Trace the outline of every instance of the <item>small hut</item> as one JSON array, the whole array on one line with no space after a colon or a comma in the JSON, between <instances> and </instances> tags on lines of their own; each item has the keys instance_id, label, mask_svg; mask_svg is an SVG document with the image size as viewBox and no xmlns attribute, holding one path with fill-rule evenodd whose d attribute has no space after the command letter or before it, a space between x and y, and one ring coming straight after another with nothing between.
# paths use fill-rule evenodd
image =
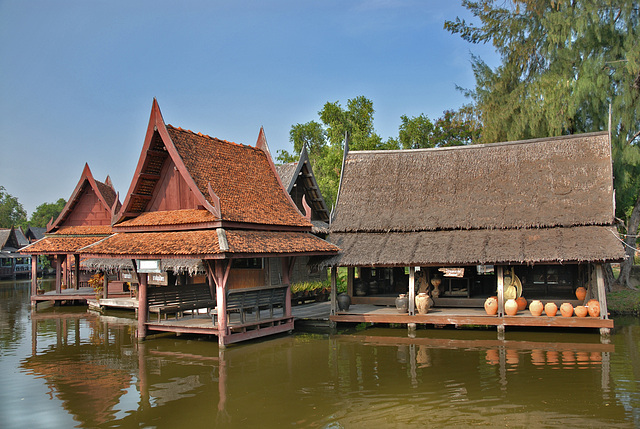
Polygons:
<instances>
[{"instance_id":1,"label":"small hut","mask_svg":"<svg viewBox=\"0 0 640 429\"><path fill-rule=\"evenodd\" d=\"M342 249L339 255L326 263L334 267L349 267L349 293L356 308L342 316L335 308L332 320L375 321L375 317L353 316L359 305L392 305L400 293L409 295L409 317L415 313L413 295L418 292L430 293L435 305L434 310L421 319L409 318L404 321L440 324L476 324L552 326L577 324L576 320L513 318L504 318L504 292L516 276L522 284L521 293L526 299L580 305L593 298L599 300L601 308L599 321L581 321L582 326L609 328L613 324L607 317L602 270L603 263L621 260L625 254L614 226L614 197L610 138L607 132L513 142L431 149L346 152L337 204L328 239ZM500 306L495 319L436 318L451 309L469 309L465 317L482 308L486 298L496 295ZM580 287L588 289L587 297L578 301L574 292Z\"/></svg>"},{"instance_id":2,"label":"small hut","mask_svg":"<svg viewBox=\"0 0 640 429\"><path fill-rule=\"evenodd\" d=\"M303 147L298 161L275 166L276 170L286 190L296 205L299 211L303 213L310 210L311 214L312 234L324 239L328 233L330 212L321 193L313 171L306 146ZM310 281L323 281L327 279L327 268L319 269L318 264L310 263L309 257L299 257L296 262L293 269L291 283Z\"/></svg>"},{"instance_id":3,"label":"small hut","mask_svg":"<svg viewBox=\"0 0 640 429\"><path fill-rule=\"evenodd\" d=\"M0 229L0 279L5 279L10 278L14 279L20 276L28 276L31 262L29 257L19 253L19 250L24 244L20 238L24 239L24 236L19 228L12 227L7 229Z\"/></svg>"},{"instance_id":4,"label":"small hut","mask_svg":"<svg viewBox=\"0 0 640 429\"><path fill-rule=\"evenodd\" d=\"M102 182L95 180L88 165L85 164L80 179L66 204L57 219L50 221L47 227L45 237L21 249L21 253L32 255L32 301L44 300L71 299L60 295L63 288L78 290L83 287L89 287L86 283L87 278L82 278L80 271L80 256L78 249L103 239L112 234L111 223L114 214L120 207L119 199L109 176ZM37 285L36 264L38 255L44 255L52 259L56 272L55 293L46 297L37 295Z\"/></svg>"}]
</instances>

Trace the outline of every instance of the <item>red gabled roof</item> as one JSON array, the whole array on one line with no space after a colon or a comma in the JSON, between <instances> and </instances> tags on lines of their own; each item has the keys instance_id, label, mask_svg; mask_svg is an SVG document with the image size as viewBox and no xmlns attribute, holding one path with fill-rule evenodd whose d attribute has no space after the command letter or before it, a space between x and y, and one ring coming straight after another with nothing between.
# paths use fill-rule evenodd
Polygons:
<instances>
[{"instance_id":1,"label":"red gabled roof","mask_svg":"<svg viewBox=\"0 0 640 429\"><path fill-rule=\"evenodd\" d=\"M157 192L162 192L158 185L166 179L162 175L178 173L182 181L188 188L191 200L179 209L205 209L223 223L262 225L310 230L312 224L303 217L284 190L272 164L263 131L257 147L233 143L165 124L156 100L154 99L146 137L136 171L115 226L119 227L123 222L149 211L149 202L158 198ZM174 171L167 171L167 162L173 162Z\"/></svg>"},{"instance_id":2,"label":"red gabled roof","mask_svg":"<svg viewBox=\"0 0 640 429\"><path fill-rule=\"evenodd\" d=\"M64 226L65 222L72 214L78 202L80 201L84 191L88 189L94 193L100 204L101 215L90 221L90 225L94 226L99 225L111 225L112 214L120 208L120 203L110 178L107 175L106 184L95 180L87 163L85 163L84 169L76 187L57 219L47 225L47 232L52 232Z\"/></svg>"}]
</instances>

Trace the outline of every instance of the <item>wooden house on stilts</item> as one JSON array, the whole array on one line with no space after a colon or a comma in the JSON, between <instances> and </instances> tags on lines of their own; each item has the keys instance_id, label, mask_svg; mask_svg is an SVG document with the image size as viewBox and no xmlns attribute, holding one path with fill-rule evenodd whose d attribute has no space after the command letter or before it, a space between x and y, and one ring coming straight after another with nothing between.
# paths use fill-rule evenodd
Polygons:
<instances>
[{"instance_id":1,"label":"wooden house on stilts","mask_svg":"<svg viewBox=\"0 0 640 429\"><path fill-rule=\"evenodd\" d=\"M130 259L138 279L138 335L141 340L150 331L209 334L218 335L219 346L294 329L290 301L289 278L296 256L328 256L337 254L337 247L311 234L310 212L302 215L286 192L275 170L262 129L255 147L233 143L165 124L155 99L142 150L128 193L112 226L114 235L82 249L82 255L92 258ZM158 284L153 281L162 260L200 260L205 267L206 277L189 276L181 281L164 277Z\"/></svg>"},{"instance_id":2,"label":"wooden house on stilts","mask_svg":"<svg viewBox=\"0 0 640 429\"><path fill-rule=\"evenodd\" d=\"M341 322L420 323L438 325L490 325L502 330L507 326L568 327L600 328L604 334L614 325L608 318L602 264L624 259L623 247L614 228L614 197L610 138L607 132L514 142L431 149L345 152L340 189L328 240L341 248L340 254L324 263L329 267L348 267L348 290L352 305L348 311L338 310L334 296L331 320ZM527 310L511 317L504 314L505 290L514 274L522 283L522 295L528 300L581 305L592 298L600 301L600 317L532 317ZM415 313L414 295L419 292L430 292L435 306L424 316ZM497 316L488 316L483 309L484 301L494 294L499 304ZM380 306L393 306L399 294L408 294L408 313ZM587 289L587 297L579 301L574 293L579 286Z\"/></svg>"},{"instance_id":3,"label":"wooden house on stilts","mask_svg":"<svg viewBox=\"0 0 640 429\"><path fill-rule=\"evenodd\" d=\"M321 193L313 171L306 146L303 147L298 161L276 166L276 170L286 190L298 209L302 212L310 211L311 215L310 220L312 224L312 234L324 239L328 233L330 212ZM327 270L319 268L318 264L310 263L309 257L302 257L297 259L292 272L291 283L310 281L323 281L327 279Z\"/></svg>"},{"instance_id":4,"label":"wooden house on stilts","mask_svg":"<svg viewBox=\"0 0 640 429\"><path fill-rule=\"evenodd\" d=\"M88 165L85 164L82 174L71 196L59 216L47 225L45 237L21 249L21 253L32 255L31 298L33 304L42 301L61 301L84 300L94 296L94 292L82 279L80 271L80 256L79 249L112 235L111 224L113 216L121 208L118 196L109 177L103 182L95 180ZM43 295L37 294L37 258L40 254L52 259L56 273L55 290Z\"/></svg>"}]
</instances>

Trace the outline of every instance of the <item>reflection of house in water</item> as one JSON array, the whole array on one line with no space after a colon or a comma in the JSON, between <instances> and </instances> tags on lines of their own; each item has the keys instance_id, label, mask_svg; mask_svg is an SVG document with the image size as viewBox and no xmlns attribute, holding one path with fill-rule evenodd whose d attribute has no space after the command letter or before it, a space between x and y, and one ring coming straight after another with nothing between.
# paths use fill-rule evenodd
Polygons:
<instances>
[{"instance_id":1,"label":"reflection of house in water","mask_svg":"<svg viewBox=\"0 0 640 429\"><path fill-rule=\"evenodd\" d=\"M62 402L62 406L84 427L97 427L114 419L115 409L121 398L133 384L137 360L123 352L127 347L131 348L135 342L134 331L130 329L128 336L122 326L127 324L135 326L135 321L124 319L102 318L86 313L65 315L32 313L32 355L21 362L21 368L39 378L43 378L53 394ZM38 335L52 331L55 335L55 343L38 347Z\"/></svg>"},{"instance_id":2,"label":"reflection of house in water","mask_svg":"<svg viewBox=\"0 0 640 429\"><path fill-rule=\"evenodd\" d=\"M608 319L602 264L623 259L624 251L613 224L614 219L611 147L608 133L602 132L525 141L444 148L390 151L346 151L335 212L328 239L343 250L338 256L327 262L328 266L348 268L348 290L353 303L348 313L334 310L331 319L338 322L359 322L494 325L501 331L506 326L600 328L605 335L614 323ZM581 305L593 298L599 301L601 310L599 318L528 317L528 312L511 317L504 315L504 299L519 289L510 282L514 274L522 281L522 295L528 300ZM414 315L414 295L418 289L432 294L436 307L426 315ZM377 306L392 306L399 293L409 294L409 311L407 315L383 314ZM498 302L498 316L486 316L482 308L486 298L496 294ZM588 291L585 301L576 299L575 290L583 285Z\"/></svg>"}]
</instances>

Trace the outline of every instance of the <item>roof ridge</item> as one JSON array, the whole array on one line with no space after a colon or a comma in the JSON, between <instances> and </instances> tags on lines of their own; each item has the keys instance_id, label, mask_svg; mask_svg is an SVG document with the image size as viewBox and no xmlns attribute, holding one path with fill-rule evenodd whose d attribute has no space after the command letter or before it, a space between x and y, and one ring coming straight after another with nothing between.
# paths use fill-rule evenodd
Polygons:
<instances>
[{"instance_id":1,"label":"roof ridge","mask_svg":"<svg viewBox=\"0 0 640 429\"><path fill-rule=\"evenodd\" d=\"M174 129L178 131L189 133L197 136L229 144L243 147L254 148L253 146L243 144L230 141L216 137L211 136L200 132L196 132L189 129L185 129L181 127L177 127L170 124L166 126Z\"/></svg>"}]
</instances>

